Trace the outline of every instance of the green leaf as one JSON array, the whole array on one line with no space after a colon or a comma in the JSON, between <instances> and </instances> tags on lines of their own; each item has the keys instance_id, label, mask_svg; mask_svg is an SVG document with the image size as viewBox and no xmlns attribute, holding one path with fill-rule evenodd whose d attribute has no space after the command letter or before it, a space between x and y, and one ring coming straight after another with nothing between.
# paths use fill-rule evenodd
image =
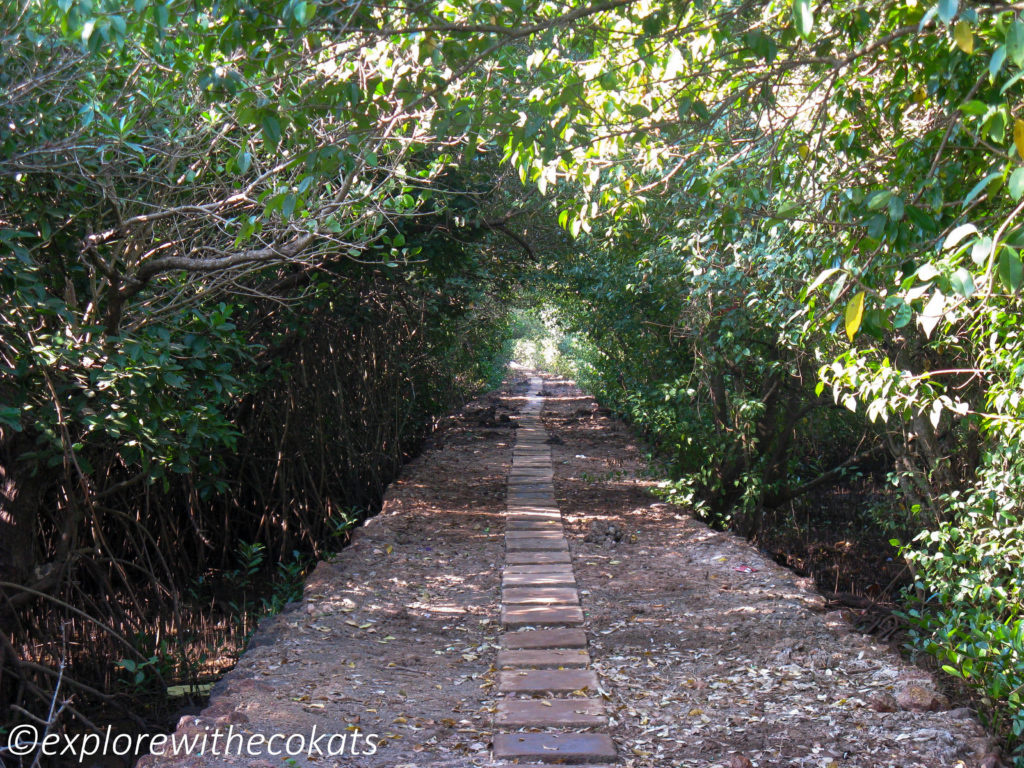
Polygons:
<instances>
[{"instance_id":1,"label":"green leaf","mask_svg":"<svg viewBox=\"0 0 1024 768\"><path fill-rule=\"evenodd\" d=\"M793 18L796 29L799 35L808 40L813 29L814 20L810 0L794 0L793 9Z\"/></svg>"},{"instance_id":2,"label":"green leaf","mask_svg":"<svg viewBox=\"0 0 1024 768\"><path fill-rule=\"evenodd\" d=\"M955 293L961 297L968 298L975 293L976 289L971 273L965 268L961 267L954 272L950 279L950 283Z\"/></svg>"},{"instance_id":3,"label":"green leaf","mask_svg":"<svg viewBox=\"0 0 1024 768\"><path fill-rule=\"evenodd\" d=\"M982 236L975 241L971 249L971 260L976 264L980 265L987 261L992 249L992 241L990 237L986 236Z\"/></svg>"},{"instance_id":4,"label":"green leaf","mask_svg":"<svg viewBox=\"0 0 1024 768\"><path fill-rule=\"evenodd\" d=\"M166 4L162 4L154 8L154 13L157 26L161 36L169 23L169 9Z\"/></svg>"},{"instance_id":5,"label":"green leaf","mask_svg":"<svg viewBox=\"0 0 1024 768\"><path fill-rule=\"evenodd\" d=\"M956 15L959 5L959 0L939 0L938 7L938 16L942 22L948 24Z\"/></svg>"},{"instance_id":6,"label":"green leaf","mask_svg":"<svg viewBox=\"0 0 1024 768\"><path fill-rule=\"evenodd\" d=\"M894 194L889 190L880 190L873 193L868 197L867 204L868 209L873 211L878 210L887 205Z\"/></svg>"},{"instance_id":7,"label":"green leaf","mask_svg":"<svg viewBox=\"0 0 1024 768\"><path fill-rule=\"evenodd\" d=\"M273 115L265 115L262 119L262 127L265 140L268 145L272 148L277 146L281 138L281 128L280 123L277 117Z\"/></svg>"},{"instance_id":8,"label":"green leaf","mask_svg":"<svg viewBox=\"0 0 1024 768\"><path fill-rule=\"evenodd\" d=\"M838 280L835 281L829 293L829 301L834 302L837 300L845 285L849 276L848 272L842 272L839 276Z\"/></svg>"},{"instance_id":9,"label":"green leaf","mask_svg":"<svg viewBox=\"0 0 1024 768\"><path fill-rule=\"evenodd\" d=\"M903 219L904 215L904 203L901 197L893 195L888 202L888 207L890 218L894 221L899 221Z\"/></svg>"},{"instance_id":10,"label":"green leaf","mask_svg":"<svg viewBox=\"0 0 1024 768\"><path fill-rule=\"evenodd\" d=\"M845 330L848 337L851 342L861 325L864 313L865 292L861 291L854 296L847 305L845 313Z\"/></svg>"},{"instance_id":11,"label":"green leaf","mask_svg":"<svg viewBox=\"0 0 1024 768\"><path fill-rule=\"evenodd\" d=\"M1012 61L1020 67L1024 62L1024 24L1016 17L1007 30L1006 43L1007 54Z\"/></svg>"},{"instance_id":12,"label":"green leaf","mask_svg":"<svg viewBox=\"0 0 1024 768\"><path fill-rule=\"evenodd\" d=\"M1007 115L1003 109L996 109L986 123L986 128L992 140L1000 144L1004 141L1007 124Z\"/></svg>"},{"instance_id":13,"label":"green leaf","mask_svg":"<svg viewBox=\"0 0 1024 768\"><path fill-rule=\"evenodd\" d=\"M963 207L965 208L977 197L981 194L992 181L1002 176L1001 171L993 171L986 176L973 187L963 201Z\"/></svg>"},{"instance_id":14,"label":"green leaf","mask_svg":"<svg viewBox=\"0 0 1024 768\"><path fill-rule=\"evenodd\" d=\"M1019 167L1013 171L1010 177L1008 185L1009 192L1014 201L1019 201L1024 193L1024 167Z\"/></svg>"},{"instance_id":15,"label":"green leaf","mask_svg":"<svg viewBox=\"0 0 1024 768\"><path fill-rule=\"evenodd\" d=\"M841 270L838 268L831 268L824 271L816 277L812 283L806 288L805 295L809 295L812 293L827 280Z\"/></svg>"},{"instance_id":16,"label":"green leaf","mask_svg":"<svg viewBox=\"0 0 1024 768\"><path fill-rule=\"evenodd\" d=\"M914 206L906 206L905 211L905 217L926 232L932 233L936 232L938 228L934 218Z\"/></svg>"},{"instance_id":17,"label":"green leaf","mask_svg":"<svg viewBox=\"0 0 1024 768\"><path fill-rule=\"evenodd\" d=\"M979 116L986 115L991 109L990 105L977 99L973 99L958 106L958 110L968 115Z\"/></svg>"},{"instance_id":18,"label":"green leaf","mask_svg":"<svg viewBox=\"0 0 1024 768\"><path fill-rule=\"evenodd\" d=\"M297 199L294 193L287 193L284 198L281 205L281 213L284 219L290 219L295 208Z\"/></svg>"},{"instance_id":19,"label":"green leaf","mask_svg":"<svg viewBox=\"0 0 1024 768\"><path fill-rule=\"evenodd\" d=\"M21 424L21 409L17 407L0 405L0 422L4 423L10 427L15 431L22 432L23 428Z\"/></svg>"},{"instance_id":20,"label":"green leaf","mask_svg":"<svg viewBox=\"0 0 1024 768\"><path fill-rule=\"evenodd\" d=\"M931 338L930 337L938 323L943 317L945 309L945 296L940 291L936 290L933 294L919 317L919 322L927 338Z\"/></svg>"},{"instance_id":21,"label":"green leaf","mask_svg":"<svg viewBox=\"0 0 1024 768\"><path fill-rule=\"evenodd\" d=\"M1001 86L1000 91L1000 95L1005 95L1006 91L1015 85L1024 75L1024 70L1022 70L1008 80Z\"/></svg>"},{"instance_id":22,"label":"green leaf","mask_svg":"<svg viewBox=\"0 0 1024 768\"><path fill-rule=\"evenodd\" d=\"M1005 61L1007 54L1005 46L1001 45L995 49L990 59L988 67L989 69L990 77L994 79L1001 69Z\"/></svg>"},{"instance_id":23,"label":"green leaf","mask_svg":"<svg viewBox=\"0 0 1024 768\"><path fill-rule=\"evenodd\" d=\"M948 250L953 248L969 235L979 233L977 228L974 224L968 223L954 228L947 236L943 244L943 250Z\"/></svg>"},{"instance_id":24,"label":"green leaf","mask_svg":"<svg viewBox=\"0 0 1024 768\"><path fill-rule=\"evenodd\" d=\"M1018 254L1012 249L1008 247L1004 247L1000 254L998 262L998 274L1001 281L1006 288L1012 292L1016 292L1024 279L1024 267Z\"/></svg>"},{"instance_id":25,"label":"green leaf","mask_svg":"<svg viewBox=\"0 0 1024 768\"><path fill-rule=\"evenodd\" d=\"M893 320L893 326L898 329L907 325L913 319L913 311L911 306L906 303L901 303L897 308Z\"/></svg>"}]
</instances>

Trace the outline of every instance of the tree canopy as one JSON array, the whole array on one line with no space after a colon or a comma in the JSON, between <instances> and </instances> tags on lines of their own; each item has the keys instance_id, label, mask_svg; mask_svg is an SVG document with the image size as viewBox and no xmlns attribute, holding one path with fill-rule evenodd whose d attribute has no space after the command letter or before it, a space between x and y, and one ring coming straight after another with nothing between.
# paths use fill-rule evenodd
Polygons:
<instances>
[{"instance_id":1,"label":"tree canopy","mask_svg":"<svg viewBox=\"0 0 1024 768\"><path fill-rule=\"evenodd\" d=\"M73 588L66 566L92 521L128 508L146 488L162 489L184 520L220 494L226 506L234 451L274 451L280 413L297 413L314 371L330 366L338 385L323 397L349 397L367 369L381 374L335 410L339 419L410 405L399 430L376 441L393 450L451 402L459 385L486 380L510 329L509 306L538 296L557 307L563 328L575 335L575 373L651 435L676 464L677 494L755 537L765 513L870 461L886 461L902 501L888 513L915 574L917 642L985 696L1011 739L1023 734L1024 628L1020 616L1024 497L1021 305L1024 187L1024 20L1013 2L611 1L580 3L545 0L399 2L23 0L0 9L0 280L8 300L0 313L0 437L7 502L19 545L0 555L0 573L26 585L17 602ZM100 541L101 570L131 593L136 581L117 563L129 556ZM33 512L43 498L61 499L53 516ZM162 551L141 532L132 553ZM38 481L40 467L60 467L64 477ZM257 516L238 536L266 533ZM391 400L373 401L386 381Z\"/></svg>"}]
</instances>

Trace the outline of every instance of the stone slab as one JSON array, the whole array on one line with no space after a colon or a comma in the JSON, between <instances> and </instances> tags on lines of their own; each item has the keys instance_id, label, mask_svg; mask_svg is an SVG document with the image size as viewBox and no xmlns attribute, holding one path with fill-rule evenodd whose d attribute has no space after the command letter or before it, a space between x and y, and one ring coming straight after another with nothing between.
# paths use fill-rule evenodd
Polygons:
<instances>
[{"instance_id":1,"label":"stone slab","mask_svg":"<svg viewBox=\"0 0 1024 768\"><path fill-rule=\"evenodd\" d=\"M503 570L503 575L520 574L566 574L573 575L573 570L571 564L563 563L542 563L540 564L516 564L506 565Z\"/></svg>"},{"instance_id":2,"label":"stone slab","mask_svg":"<svg viewBox=\"0 0 1024 768\"><path fill-rule=\"evenodd\" d=\"M509 552L547 552L568 551L568 545L564 536L553 538L536 537L526 538L506 538L506 550Z\"/></svg>"},{"instance_id":3,"label":"stone slab","mask_svg":"<svg viewBox=\"0 0 1024 768\"><path fill-rule=\"evenodd\" d=\"M513 565L544 564L551 564L556 563L567 564L572 563L568 551L544 552L528 551L530 552L507 552L505 559L506 564Z\"/></svg>"},{"instance_id":4,"label":"stone slab","mask_svg":"<svg viewBox=\"0 0 1024 768\"><path fill-rule=\"evenodd\" d=\"M536 515L517 515L506 515L505 521L506 531L513 530L522 530L526 531L537 530L553 531L560 534L564 534L564 527L561 516L547 515L542 516Z\"/></svg>"},{"instance_id":5,"label":"stone slab","mask_svg":"<svg viewBox=\"0 0 1024 768\"><path fill-rule=\"evenodd\" d=\"M505 535L506 541L512 540L537 539L564 541L565 539L561 525L557 523L552 526L551 524L543 523L541 529L511 530L506 530ZM532 523L529 525L537 525L537 523Z\"/></svg>"},{"instance_id":6,"label":"stone slab","mask_svg":"<svg viewBox=\"0 0 1024 768\"><path fill-rule=\"evenodd\" d=\"M511 667L540 669L549 668L585 668L590 662L589 653L584 649L553 649L549 650L500 650L497 657L497 666L502 667Z\"/></svg>"},{"instance_id":7,"label":"stone slab","mask_svg":"<svg viewBox=\"0 0 1024 768\"><path fill-rule=\"evenodd\" d=\"M501 625L507 628L530 626L577 626L583 624L583 615L582 610L579 606L556 605L543 607L521 606L503 606L501 610Z\"/></svg>"},{"instance_id":8,"label":"stone slab","mask_svg":"<svg viewBox=\"0 0 1024 768\"><path fill-rule=\"evenodd\" d=\"M545 523L553 523L562 524L562 516L557 510L549 512L516 512L510 511L506 513L506 521L508 524L517 523L534 523L538 522Z\"/></svg>"},{"instance_id":9,"label":"stone slab","mask_svg":"<svg viewBox=\"0 0 1024 768\"><path fill-rule=\"evenodd\" d=\"M503 589L502 596L502 604L525 604L538 605L563 604L578 605L579 597L576 589L571 587L534 586L522 587L508 587Z\"/></svg>"},{"instance_id":10,"label":"stone slab","mask_svg":"<svg viewBox=\"0 0 1024 768\"><path fill-rule=\"evenodd\" d=\"M553 508L555 504L554 498L551 494L539 495L518 494L510 489L505 499L509 505L519 502L529 501L530 502L542 502L548 504Z\"/></svg>"},{"instance_id":11,"label":"stone slab","mask_svg":"<svg viewBox=\"0 0 1024 768\"><path fill-rule=\"evenodd\" d=\"M544 763L577 764L584 763L607 763L616 761L617 757L614 743L607 734L595 733L514 733L512 734L496 734L493 738L493 754L496 759L519 760L527 759L540 761Z\"/></svg>"},{"instance_id":12,"label":"stone slab","mask_svg":"<svg viewBox=\"0 0 1024 768\"><path fill-rule=\"evenodd\" d=\"M508 693L527 693L572 692L585 689L596 691L598 684L596 674L593 670L579 669L532 669L528 670L499 671L498 691Z\"/></svg>"},{"instance_id":13,"label":"stone slab","mask_svg":"<svg viewBox=\"0 0 1024 768\"><path fill-rule=\"evenodd\" d=\"M583 648L587 646L586 636L583 630L575 628L557 628L504 633L501 638L501 645L503 649L513 650L520 649L562 649Z\"/></svg>"},{"instance_id":14,"label":"stone slab","mask_svg":"<svg viewBox=\"0 0 1024 768\"><path fill-rule=\"evenodd\" d=\"M515 519L513 520L506 520L506 534L510 532L514 532L526 534L530 532L552 532L563 536L564 530L561 520L527 520Z\"/></svg>"},{"instance_id":15,"label":"stone slab","mask_svg":"<svg viewBox=\"0 0 1024 768\"><path fill-rule=\"evenodd\" d=\"M572 571L560 573L528 573L524 574L514 573L507 573L503 575L502 582L503 589L530 587L538 588L553 587L576 587L576 582Z\"/></svg>"},{"instance_id":16,"label":"stone slab","mask_svg":"<svg viewBox=\"0 0 1024 768\"><path fill-rule=\"evenodd\" d=\"M606 725L608 721L602 702L597 699L506 699L499 702L494 722L499 726L520 727L589 727Z\"/></svg>"}]
</instances>

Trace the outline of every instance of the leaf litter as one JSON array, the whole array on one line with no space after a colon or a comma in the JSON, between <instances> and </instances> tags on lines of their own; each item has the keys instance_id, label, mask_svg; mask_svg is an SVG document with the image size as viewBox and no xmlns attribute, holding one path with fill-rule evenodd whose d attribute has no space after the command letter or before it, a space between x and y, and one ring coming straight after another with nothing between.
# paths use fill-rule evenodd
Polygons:
<instances>
[{"instance_id":1,"label":"leaf litter","mask_svg":"<svg viewBox=\"0 0 1024 768\"><path fill-rule=\"evenodd\" d=\"M903 711L891 703L906 686L935 687L928 673L906 664L889 649L853 632L838 613L823 614L824 601L804 583L735 537L711 531L678 508L654 500L636 440L570 384L548 380L544 419L553 436L556 496L562 508L583 598L591 655L623 768L845 768L849 767L972 768L991 758L992 743L970 711ZM354 768L477 768L490 765L491 720L496 709L496 664L505 482L514 436L511 427L482 424L478 414L493 405L509 414L519 406L522 379L501 395L489 395L449 418L424 451L388 490L382 513L358 531L352 546L313 572L302 601L262 623L235 669L214 687L208 708L179 722L178 733L218 727L259 733L359 732L382 737L377 754L331 761ZM144 758L139 767L171 765L277 767L281 759L192 757L185 759ZM617 541L588 542L585 535L595 519L614 523L627 534ZM316 765L300 756L295 764Z\"/></svg>"}]
</instances>

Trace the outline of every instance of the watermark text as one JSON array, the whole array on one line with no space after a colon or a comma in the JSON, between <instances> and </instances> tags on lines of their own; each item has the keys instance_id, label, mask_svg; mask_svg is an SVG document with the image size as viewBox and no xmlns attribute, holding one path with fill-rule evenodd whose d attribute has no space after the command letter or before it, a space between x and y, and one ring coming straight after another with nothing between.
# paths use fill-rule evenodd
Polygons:
<instances>
[{"instance_id":1,"label":"watermark text","mask_svg":"<svg viewBox=\"0 0 1024 768\"><path fill-rule=\"evenodd\" d=\"M160 734L141 734L115 733L110 725L101 733L63 734L42 732L40 728L30 723L14 726L7 736L6 744L0 747L0 757L6 754L18 757L40 754L46 757L59 757L80 763L93 756L125 756L151 754L161 756L226 756L349 757L374 755L377 751L380 738L377 734L364 734L357 729L343 733L320 733L315 724L309 733L275 733L270 735L238 730L232 725L226 729Z\"/></svg>"}]
</instances>

